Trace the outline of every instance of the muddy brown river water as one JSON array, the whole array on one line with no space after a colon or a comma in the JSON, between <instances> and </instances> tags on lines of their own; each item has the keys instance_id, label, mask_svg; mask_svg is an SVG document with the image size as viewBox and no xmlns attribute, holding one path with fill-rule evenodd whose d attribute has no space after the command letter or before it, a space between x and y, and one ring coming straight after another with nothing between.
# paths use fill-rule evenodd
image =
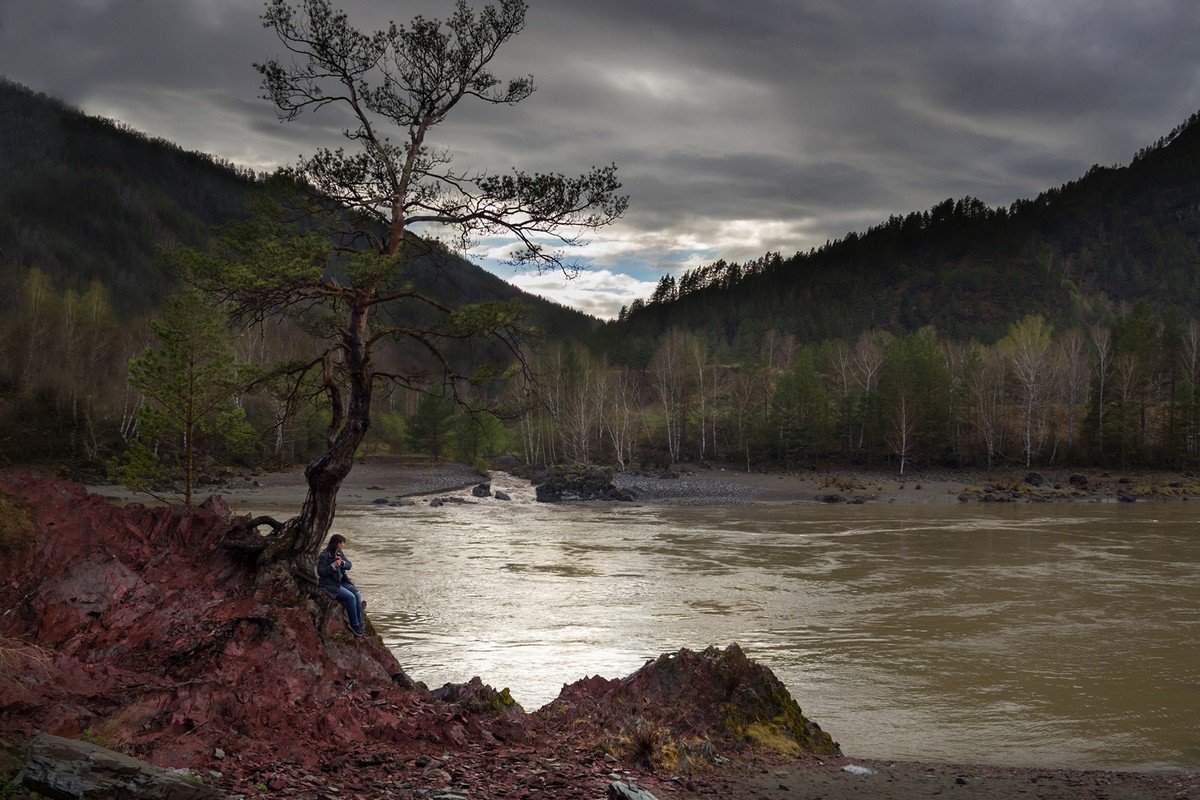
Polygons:
<instances>
[{"instance_id":1,"label":"muddy brown river water","mask_svg":"<svg viewBox=\"0 0 1200 800\"><path fill-rule=\"evenodd\" d=\"M507 686L528 710L547 703L565 683L587 675L624 676L661 652L737 642L781 677L808 715L828 730L850 756L1019 765L1151 769L1200 767L1200 504L942 505L676 507L536 504L529 489L504 483L515 501L343 511L336 528L350 537L354 579L370 602L369 617L410 675L433 686L478 675L498 688Z\"/></svg>"}]
</instances>

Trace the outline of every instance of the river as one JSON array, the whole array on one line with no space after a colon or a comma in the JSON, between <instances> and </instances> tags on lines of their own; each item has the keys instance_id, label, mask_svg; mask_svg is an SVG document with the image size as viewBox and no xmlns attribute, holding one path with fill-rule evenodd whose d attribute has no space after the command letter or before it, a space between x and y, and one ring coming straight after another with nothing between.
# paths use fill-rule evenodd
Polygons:
<instances>
[{"instance_id":1,"label":"river","mask_svg":"<svg viewBox=\"0 0 1200 800\"><path fill-rule=\"evenodd\" d=\"M356 582L369 602L368 616L411 676L434 686L479 675L532 710L554 698L563 684L591 674L621 677L662 652L736 642L779 675L807 714L827 730L850 756L1013 765L1148 769L1200 767L1200 537L1196 504L931 505L660 507L619 504L549 505L533 503L530 490L509 486L515 502L345 511L334 528L348 535Z\"/></svg>"}]
</instances>

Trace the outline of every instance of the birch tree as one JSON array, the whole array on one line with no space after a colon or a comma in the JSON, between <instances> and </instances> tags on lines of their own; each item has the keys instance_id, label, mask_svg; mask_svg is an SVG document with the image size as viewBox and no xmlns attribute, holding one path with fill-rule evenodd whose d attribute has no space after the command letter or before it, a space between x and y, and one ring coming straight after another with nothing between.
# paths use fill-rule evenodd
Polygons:
<instances>
[{"instance_id":1,"label":"birch tree","mask_svg":"<svg viewBox=\"0 0 1200 800\"><path fill-rule=\"evenodd\" d=\"M1012 325L1009 332L999 345L1006 355L1014 377L1018 384L1022 411L1022 432L1026 467L1031 466L1034 450L1034 420L1046 393L1049 379L1050 365L1048 355L1051 342L1051 330L1040 316L1031 315Z\"/></svg>"},{"instance_id":2,"label":"birch tree","mask_svg":"<svg viewBox=\"0 0 1200 800\"><path fill-rule=\"evenodd\" d=\"M1104 417L1107 398L1107 384L1112 368L1113 355L1111 331L1108 327L1100 325L1094 325L1089 328L1089 335L1095 358L1094 362L1096 373L1096 380L1098 388L1095 400L1097 408L1097 440L1099 457L1103 460L1104 446Z\"/></svg>"},{"instance_id":3,"label":"birch tree","mask_svg":"<svg viewBox=\"0 0 1200 800\"><path fill-rule=\"evenodd\" d=\"M687 395L687 356L688 336L677 329L671 329L663 338L651 361L649 372L658 403L662 411L668 451L673 462L682 460L682 438Z\"/></svg>"},{"instance_id":4,"label":"birch tree","mask_svg":"<svg viewBox=\"0 0 1200 800\"><path fill-rule=\"evenodd\" d=\"M1002 432L1002 413L1007 376L1005 359L996 349L986 349L976 346L971 353L972 367L969 373L969 384L974 410L971 420L984 440L987 470L991 470L994 466Z\"/></svg>"}]
</instances>

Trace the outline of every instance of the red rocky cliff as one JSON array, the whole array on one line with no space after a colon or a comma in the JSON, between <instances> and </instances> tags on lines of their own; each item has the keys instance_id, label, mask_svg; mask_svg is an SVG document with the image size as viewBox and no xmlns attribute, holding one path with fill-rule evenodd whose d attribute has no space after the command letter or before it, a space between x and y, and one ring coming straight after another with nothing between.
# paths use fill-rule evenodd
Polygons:
<instances>
[{"instance_id":1,"label":"red rocky cliff","mask_svg":"<svg viewBox=\"0 0 1200 800\"><path fill-rule=\"evenodd\" d=\"M611 769L645 760L623 746L644 725L664 730L676 753L699 746L708 756L762 750L832 752L834 745L799 709L769 670L752 663L737 648L664 656L621 682L594 678L565 688L559 700L534 715L525 714L508 696L476 682L431 693L412 683L378 637L352 638L332 601L234 559L217 545L229 526L229 511L218 497L194 509L113 505L76 484L12 473L0 475L0 491L31 510L35 534L0 560L0 632L11 668L0 675L0 736L22 742L40 731L94 741L157 764L219 771L224 786L252 794L300 786L341 785L341 796L406 797L424 789L450 786L473 797L514 796L537 790L559 797L593 797L602 792Z\"/></svg>"}]
</instances>

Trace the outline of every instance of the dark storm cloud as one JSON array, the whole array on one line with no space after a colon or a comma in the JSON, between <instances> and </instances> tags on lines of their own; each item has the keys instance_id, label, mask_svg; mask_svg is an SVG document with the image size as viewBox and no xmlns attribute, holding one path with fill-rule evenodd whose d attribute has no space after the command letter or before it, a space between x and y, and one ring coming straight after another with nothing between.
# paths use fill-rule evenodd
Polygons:
<instances>
[{"instance_id":1,"label":"dark storm cloud","mask_svg":"<svg viewBox=\"0 0 1200 800\"><path fill-rule=\"evenodd\" d=\"M568 170L616 160L633 201L627 219L590 251L598 262L651 279L655 271L716 257L751 258L767 248L791 252L950 196L974 195L1001 204L1078 176L1093 163L1123 162L1200 106L1200 2L1185 0L679 0L533 0L527 29L496 62L500 75L535 73L540 91L517 108L463 107L440 133L467 165ZM279 51L257 19L261 4L247 0L0 0L0 73L164 137L259 167L287 162L319 143L334 143L342 121L328 116L281 126L259 94L252 63ZM362 28L450 10L449 0L401 3L353 0L343 4Z\"/></svg>"}]
</instances>

